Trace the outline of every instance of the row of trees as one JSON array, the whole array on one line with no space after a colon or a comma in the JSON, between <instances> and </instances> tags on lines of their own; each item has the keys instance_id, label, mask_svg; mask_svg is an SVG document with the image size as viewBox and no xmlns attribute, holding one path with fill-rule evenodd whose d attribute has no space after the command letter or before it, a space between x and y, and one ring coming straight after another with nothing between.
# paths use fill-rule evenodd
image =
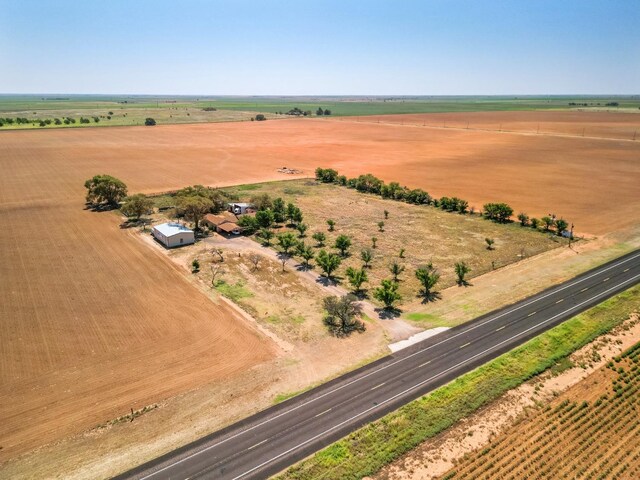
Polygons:
<instances>
[{"instance_id":1,"label":"row of trees","mask_svg":"<svg viewBox=\"0 0 640 480\"><path fill-rule=\"evenodd\" d=\"M526 213L522 212L517 215L517 217L522 227L530 227L537 230L541 224L545 232L550 232L553 228L558 236L562 236L569 226L569 222L568 222L562 218L556 218L555 215L545 216L540 219L534 218L530 218ZM573 231L571 231L569 236L573 236Z\"/></svg>"},{"instance_id":2,"label":"row of trees","mask_svg":"<svg viewBox=\"0 0 640 480\"><path fill-rule=\"evenodd\" d=\"M29 119L22 117L18 117L14 118L0 118L0 126L17 124L18 125L24 125L28 124L37 125L44 127L52 124L57 125L70 125L76 123L76 119L71 117L67 117L48 119L43 119L37 118L33 119ZM80 117L79 122L82 124L90 124L92 119L94 123L99 123L102 118L106 118L103 116L92 116L91 119L84 117ZM111 120L111 115L105 117Z\"/></svg>"},{"instance_id":3,"label":"row of trees","mask_svg":"<svg viewBox=\"0 0 640 480\"><path fill-rule=\"evenodd\" d=\"M391 182L388 184L371 174L364 174L350 179L333 169L317 168L315 172L316 179L323 183L331 183L352 188L364 193L371 193L386 198L418 205L430 205L441 208L446 211L463 213L467 213L469 206L468 201L455 197L443 197L439 199L434 198L427 192L421 189L411 189L396 182Z\"/></svg>"},{"instance_id":4,"label":"row of trees","mask_svg":"<svg viewBox=\"0 0 640 480\"><path fill-rule=\"evenodd\" d=\"M469 209L468 201L455 197L448 197L444 196L438 199L432 197L425 191L421 189L410 189L395 182L386 183L372 174L365 174L349 179L334 169L317 168L315 172L316 180L325 183L331 183L357 189L362 192L377 194L385 198L396 200L419 205L431 205L446 211L464 214L469 212L473 213L473 208ZM561 236L569 224L563 219L556 219L555 217L529 218L526 214L522 213L517 216L522 226L530 226L536 230L542 222L545 231L550 231L551 228L555 227L557 234ZM488 203L483 206L483 214L485 218L500 223L512 222L511 218L514 212L512 207L505 203L499 202L497 203Z\"/></svg>"}]
</instances>

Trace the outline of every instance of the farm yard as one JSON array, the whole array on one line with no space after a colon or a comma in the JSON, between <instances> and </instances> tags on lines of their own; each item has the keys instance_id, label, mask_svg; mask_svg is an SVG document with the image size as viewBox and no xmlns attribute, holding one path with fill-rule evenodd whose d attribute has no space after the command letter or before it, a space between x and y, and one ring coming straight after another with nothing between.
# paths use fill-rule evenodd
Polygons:
<instances>
[{"instance_id":1,"label":"farm yard","mask_svg":"<svg viewBox=\"0 0 640 480\"><path fill-rule=\"evenodd\" d=\"M399 303L400 308L419 308L422 298L419 293L421 286L415 275L416 269L431 262L439 270L441 277L435 290L440 290L456 284L454 265L458 262L465 262L471 270L467 278L472 285L474 277L553 248L567 245L567 241L556 236L534 231L517 223L505 225L497 224L475 215L446 212L433 206L418 206L388 199L331 184L323 184L308 180L289 181L247 185L222 189L246 201L255 196L266 195L273 199L279 197L298 206L304 215L303 223L309 227L302 239L296 230L280 226L273 229L275 236L271 243L277 248L277 235L285 231L291 231L317 253L321 248L338 253L334 245L338 236L345 235L351 240L351 244L335 276L345 289L352 289L344 273L349 266L359 270L363 265L361 251L368 250L372 255L369 267L365 269L369 280L362 287L366 297L371 299L371 293L383 279L393 278L389 268L395 261L403 270L398 277L402 298ZM312 237L315 232L323 232L326 238L320 246ZM487 247L485 238L492 238L495 242L490 251ZM328 229L327 220L333 220L335 224L333 232ZM319 276L322 272L316 264L315 271ZM376 247L372 246L372 238L376 238Z\"/></svg>"},{"instance_id":2,"label":"farm yard","mask_svg":"<svg viewBox=\"0 0 640 480\"><path fill-rule=\"evenodd\" d=\"M639 167L636 161L640 144L628 141L426 128L324 119L293 119L277 121L119 128L0 131L0 211L5 227L0 232L0 323L3 333L0 343L0 415L1 461L91 427L168 397L241 374L278 356L278 347L224 303L215 304L185 276L185 271L139 241L133 231L119 228L121 219L113 213L85 211L83 181L97 173L109 173L128 183L130 193L170 191L194 184L226 186L312 176L316 166L332 167L351 177L368 171L386 180L426 189L433 196L459 196L479 208L487 201L505 201L518 211L539 217L552 211L576 223L576 232L603 235L637 225ZM415 211L409 206L331 186L312 186L319 192L336 192L328 201L339 230L353 228L353 236L363 243L373 230L381 246L396 251L400 233L412 232L412 223L395 222L404 214L417 224L426 225L435 252L442 258L443 286L452 282L449 262L460 255L452 251L456 242L477 250L481 262L472 265L473 275L489 269L488 255L495 255L498 262L513 263L521 252L517 239L527 238L527 256L556 244L542 234L430 209ZM313 203L314 193L282 192L296 198L308 219L322 226L326 215ZM430 230L427 225L445 223L460 237L438 252L443 228ZM298 330L288 330L281 314L272 322L285 338L303 338L306 320ZM350 201L364 219L361 232L348 225L354 219L344 207ZM376 224L384 209L390 212L384 232L377 232ZM489 253L482 242L485 235L496 238L496 249ZM484 233L468 238L465 233L470 221ZM302 174L285 176L276 170L284 166L301 170ZM578 111L562 121L576 123L585 118ZM426 254L407 244L407 258ZM384 261L380 260L374 278L382 278ZM330 372L318 369L320 378Z\"/></svg>"},{"instance_id":3,"label":"farm yard","mask_svg":"<svg viewBox=\"0 0 640 480\"><path fill-rule=\"evenodd\" d=\"M457 479L586 478L601 478L632 479L640 477L640 446L637 441L640 427L640 421L638 416L640 379L640 342L626 352L570 389L536 414L522 420L509 431L465 459L440 479Z\"/></svg>"}]
</instances>

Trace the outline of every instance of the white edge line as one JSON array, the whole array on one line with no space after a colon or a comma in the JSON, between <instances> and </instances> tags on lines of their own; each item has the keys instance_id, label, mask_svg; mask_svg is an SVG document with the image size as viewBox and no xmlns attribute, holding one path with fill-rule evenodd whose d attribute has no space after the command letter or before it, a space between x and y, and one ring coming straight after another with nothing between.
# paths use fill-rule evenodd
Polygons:
<instances>
[{"instance_id":1,"label":"white edge line","mask_svg":"<svg viewBox=\"0 0 640 480\"><path fill-rule=\"evenodd\" d=\"M335 392L360 381L378 372L409 359L416 355L440 345L468 332L494 321L513 312L525 307L565 289L573 286L636 258L640 256L639 253L585 277L565 285L535 299L504 312L481 323L471 326L467 329L463 330L452 336L437 343L392 362L381 367L309 400L290 409L280 413L216 443L208 446L176 461L139 479L140 480L146 480L176 465L181 463L237 437L279 418Z\"/></svg>"}]
</instances>

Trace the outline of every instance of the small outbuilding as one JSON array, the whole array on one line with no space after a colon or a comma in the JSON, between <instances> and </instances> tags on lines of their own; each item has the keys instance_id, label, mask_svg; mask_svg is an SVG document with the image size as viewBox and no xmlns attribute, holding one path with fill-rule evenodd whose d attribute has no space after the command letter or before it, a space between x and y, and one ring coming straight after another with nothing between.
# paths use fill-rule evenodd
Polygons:
<instances>
[{"instance_id":1,"label":"small outbuilding","mask_svg":"<svg viewBox=\"0 0 640 480\"><path fill-rule=\"evenodd\" d=\"M185 245L193 244L195 240L194 232L185 226L178 223L167 222L153 227L152 233L155 238L166 247L169 248L177 247Z\"/></svg>"},{"instance_id":2,"label":"small outbuilding","mask_svg":"<svg viewBox=\"0 0 640 480\"><path fill-rule=\"evenodd\" d=\"M242 215L248 213L254 212L255 208L253 204L249 203L228 203L228 211L236 215Z\"/></svg>"}]
</instances>

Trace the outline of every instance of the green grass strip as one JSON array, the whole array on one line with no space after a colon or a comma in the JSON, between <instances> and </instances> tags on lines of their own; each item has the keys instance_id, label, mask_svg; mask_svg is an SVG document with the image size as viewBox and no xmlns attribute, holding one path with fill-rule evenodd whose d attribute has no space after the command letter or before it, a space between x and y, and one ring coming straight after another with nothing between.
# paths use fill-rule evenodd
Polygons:
<instances>
[{"instance_id":1,"label":"green grass strip","mask_svg":"<svg viewBox=\"0 0 640 480\"><path fill-rule=\"evenodd\" d=\"M421 398L356 431L277 476L278 480L360 479L364 476L371 475L427 439L435 436L511 389L541 373L586 344L615 327L628 318L629 313L640 308L640 286L636 286L571 319L507 353Z\"/></svg>"}]
</instances>

